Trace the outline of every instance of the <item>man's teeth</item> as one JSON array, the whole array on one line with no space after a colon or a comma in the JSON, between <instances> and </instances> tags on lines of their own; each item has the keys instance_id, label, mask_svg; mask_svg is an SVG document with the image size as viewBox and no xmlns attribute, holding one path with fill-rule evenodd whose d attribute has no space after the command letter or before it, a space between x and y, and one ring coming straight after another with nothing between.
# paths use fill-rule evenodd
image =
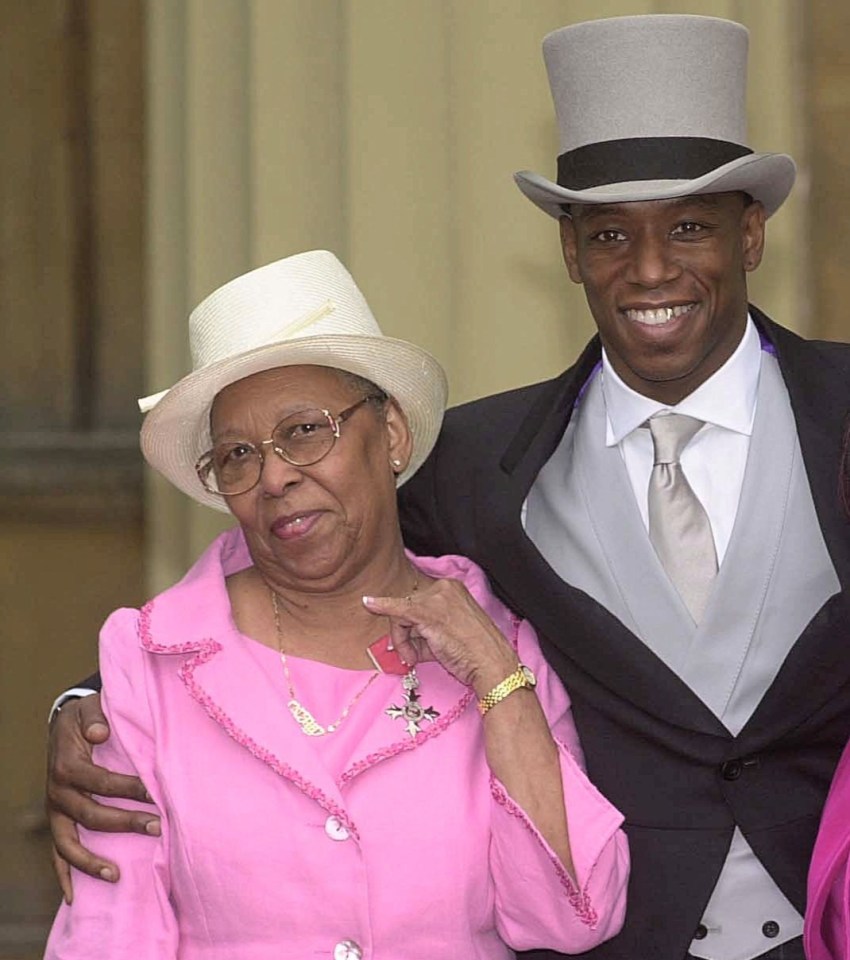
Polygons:
<instances>
[{"instance_id":1,"label":"man's teeth","mask_svg":"<svg viewBox=\"0 0 850 960\"><path fill-rule=\"evenodd\" d=\"M666 323L687 313L692 309L692 304L645 310L629 309L624 312L629 320L648 325L660 325Z\"/></svg>"}]
</instances>

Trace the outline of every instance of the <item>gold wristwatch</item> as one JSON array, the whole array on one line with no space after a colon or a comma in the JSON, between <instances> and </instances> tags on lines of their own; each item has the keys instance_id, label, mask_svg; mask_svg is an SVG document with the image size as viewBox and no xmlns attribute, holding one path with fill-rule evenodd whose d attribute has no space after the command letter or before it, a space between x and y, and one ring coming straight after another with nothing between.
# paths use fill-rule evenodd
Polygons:
<instances>
[{"instance_id":1,"label":"gold wristwatch","mask_svg":"<svg viewBox=\"0 0 850 960\"><path fill-rule=\"evenodd\" d=\"M493 707L515 691L521 689L534 689L537 683L536 678L531 669L523 664L519 664L516 670L489 691L478 703L479 711L482 717Z\"/></svg>"}]
</instances>

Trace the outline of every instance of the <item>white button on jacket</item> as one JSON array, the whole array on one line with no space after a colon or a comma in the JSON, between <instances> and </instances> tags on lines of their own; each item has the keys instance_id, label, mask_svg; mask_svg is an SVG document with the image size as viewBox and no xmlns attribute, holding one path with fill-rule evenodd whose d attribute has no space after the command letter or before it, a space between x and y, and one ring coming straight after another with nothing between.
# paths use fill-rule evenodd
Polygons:
<instances>
[{"instance_id":1,"label":"white button on jacket","mask_svg":"<svg viewBox=\"0 0 850 960\"><path fill-rule=\"evenodd\" d=\"M350 835L349 831L341 822L337 816L331 816L326 820L324 828L327 835L330 839L337 841L344 841L349 839Z\"/></svg>"},{"instance_id":2,"label":"white button on jacket","mask_svg":"<svg viewBox=\"0 0 850 960\"><path fill-rule=\"evenodd\" d=\"M361 947L355 941L347 939L336 944L333 955L334 960L362 960L363 954Z\"/></svg>"}]
</instances>

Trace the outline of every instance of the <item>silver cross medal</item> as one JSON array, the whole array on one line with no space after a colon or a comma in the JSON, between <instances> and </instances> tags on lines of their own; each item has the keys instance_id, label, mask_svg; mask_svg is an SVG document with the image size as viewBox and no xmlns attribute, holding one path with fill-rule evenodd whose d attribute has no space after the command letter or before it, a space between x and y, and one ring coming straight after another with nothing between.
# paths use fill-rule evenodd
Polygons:
<instances>
[{"instance_id":1,"label":"silver cross medal","mask_svg":"<svg viewBox=\"0 0 850 960\"><path fill-rule=\"evenodd\" d=\"M404 703L400 705L392 705L385 710L386 714L395 719L400 718L404 720L408 734L412 737L421 732L421 723L425 720L432 722L440 716L439 712L432 707L423 707L419 700L417 692L420 682L416 674L415 669L411 669L402 680L402 685L404 689Z\"/></svg>"}]
</instances>

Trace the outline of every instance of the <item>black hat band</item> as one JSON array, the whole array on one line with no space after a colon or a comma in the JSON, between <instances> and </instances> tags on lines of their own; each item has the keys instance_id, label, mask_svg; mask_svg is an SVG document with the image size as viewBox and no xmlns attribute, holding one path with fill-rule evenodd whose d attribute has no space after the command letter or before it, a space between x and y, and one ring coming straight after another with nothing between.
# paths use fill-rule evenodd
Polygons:
<instances>
[{"instance_id":1,"label":"black hat band","mask_svg":"<svg viewBox=\"0 0 850 960\"><path fill-rule=\"evenodd\" d=\"M708 138L690 137L652 137L620 139L589 144L562 154L558 157L558 184L567 189L578 191L615 183L648 180L694 180L736 159L754 153L751 149L740 144Z\"/></svg>"}]
</instances>

